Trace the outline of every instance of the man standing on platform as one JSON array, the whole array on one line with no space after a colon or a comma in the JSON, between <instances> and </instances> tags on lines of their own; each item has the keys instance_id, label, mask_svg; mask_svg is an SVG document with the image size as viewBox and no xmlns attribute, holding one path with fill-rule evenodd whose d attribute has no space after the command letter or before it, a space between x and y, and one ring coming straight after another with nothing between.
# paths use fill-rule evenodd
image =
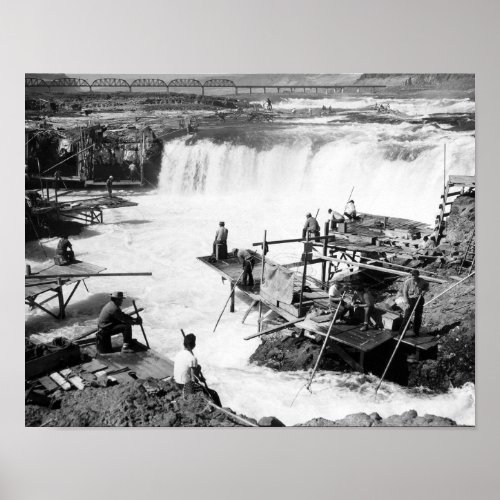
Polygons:
<instances>
[{"instance_id":1,"label":"man standing on platform","mask_svg":"<svg viewBox=\"0 0 500 500\"><path fill-rule=\"evenodd\" d=\"M216 232L215 239L213 245L213 254L216 259L222 259L227 258L227 241L228 231L225 227L225 224L222 220L219 224L219 227Z\"/></svg>"},{"instance_id":2,"label":"man standing on platform","mask_svg":"<svg viewBox=\"0 0 500 500\"><path fill-rule=\"evenodd\" d=\"M113 178L114 180L113 176L109 176L109 177L106 182L106 186L108 191L108 194L111 199L112 195Z\"/></svg>"},{"instance_id":3,"label":"man standing on platform","mask_svg":"<svg viewBox=\"0 0 500 500\"><path fill-rule=\"evenodd\" d=\"M424 302L424 295L428 288L428 283L419 276L419 271L415 269L411 271L411 277L404 282L402 294L406 304L405 314L398 334L401 335L406 325L410 320L413 311L414 309L413 328L413 334L406 333L407 336L419 335L421 326Z\"/></svg>"},{"instance_id":4,"label":"man standing on platform","mask_svg":"<svg viewBox=\"0 0 500 500\"><path fill-rule=\"evenodd\" d=\"M97 348L99 352L112 352L111 336L119 333L123 333L123 345L121 351L123 353L129 353L134 352L132 346L133 342L132 335L132 325L138 325L142 323L142 319L139 317L135 318L123 312L121 308L124 298L123 292L113 292L110 297L110 301L102 308L98 319Z\"/></svg>"},{"instance_id":5,"label":"man standing on platform","mask_svg":"<svg viewBox=\"0 0 500 500\"><path fill-rule=\"evenodd\" d=\"M316 218L312 217L312 213L307 213L306 216L306 222L302 231L302 238L304 238L305 239L308 234L310 236L313 235L316 237L320 237L320 228Z\"/></svg>"},{"instance_id":6,"label":"man standing on platform","mask_svg":"<svg viewBox=\"0 0 500 500\"><path fill-rule=\"evenodd\" d=\"M365 308L364 309L364 323L360 330L361 331L365 331L369 330L370 326L370 317L374 317L373 318L376 324L377 322L374 313L375 300L372 294L366 286L361 285L354 295L353 300L353 305Z\"/></svg>"},{"instance_id":7,"label":"man standing on platform","mask_svg":"<svg viewBox=\"0 0 500 500\"><path fill-rule=\"evenodd\" d=\"M242 286L253 286L254 284L253 274L252 273L254 265L254 254L251 250L237 249L233 249L232 253L237 257L239 261L242 265L243 272L242 281Z\"/></svg>"}]
</instances>

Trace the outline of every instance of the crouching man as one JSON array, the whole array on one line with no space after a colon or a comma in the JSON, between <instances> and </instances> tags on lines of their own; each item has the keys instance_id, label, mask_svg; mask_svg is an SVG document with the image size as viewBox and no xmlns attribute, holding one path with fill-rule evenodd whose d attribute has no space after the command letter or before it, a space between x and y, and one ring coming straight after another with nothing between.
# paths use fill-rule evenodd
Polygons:
<instances>
[{"instance_id":1,"label":"crouching man","mask_svg":"<svg viewBox=\"0 0 500 500\"><path fill-rule=\"evenodd\" d=\"M179 388L183 390L183 395L188 395L203 391L217 406L222 406L217 392L207 387L205 379L201 371L201 367L198 363L197 359L192 352L196 346L196 336L191 333L184 336L184 349L177 354L174 360L174 380Z\"/></svg>"},{"instance_id":2,"label":"crouching man","mask_svg":"<svg viewBox=\"0 0 500 500\"><path fill-rule=\"evenodd\" d=\"M112 351L111 336L120 333L123 335L123 345L121 351L123 353L129 353L134 352L133 345L135 341L132 338L132 325L137 325L143 323L140 317L135 318L123 312L121 308L124 298L123 292L113 292L110 297L110 301L103 307L100 313L98 321L98 326L99 330L97 334L97 350L103 353Z\"/></svg>"}]
</instances>

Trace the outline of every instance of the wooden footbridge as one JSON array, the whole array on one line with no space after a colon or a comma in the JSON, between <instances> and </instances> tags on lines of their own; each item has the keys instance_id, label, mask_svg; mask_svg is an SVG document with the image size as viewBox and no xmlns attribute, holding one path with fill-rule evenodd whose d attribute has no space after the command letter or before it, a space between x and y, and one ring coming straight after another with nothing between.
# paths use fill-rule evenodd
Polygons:
<instances>
[{"instance_id":1,"label":"wooden footbridge","mask_svg":"<svg viewBox=\"0 0 500 500\"><path fill-rule=\"evenodd\" d=\"M259 318L259 332L245 338L248 339L272 333L286 327L298 328L304 334L313 338L326 337L332 314L317 315L308 311L329 310L328 288L336 273L344 272L343 280L359 280L360 271L364 274L363 279L371 282L375 286L381 282L409 276L412 268L389 261L395 256L410 260L415 252L409 245L417 245L424 233L431 231L430 227L417 221L366 214L361 220L351 223L332 229L329 222L325 224L325 234L311 241L305 241L301 238L259 242L252 245L259 247L290 243L304 243L304 252L300 261L287 264L279 264L255 252L254 287L243 286L237 281L241 273L241 265L235 256L215 261L211 256L198 257L199 261L208 266L231 284L231 309L234 313L235 289L249 297L251 303L243 318L243 322L252 309L259 303L268 308L268 314L274 312L285 320L285 324L262 331L262 323ZM365 355L397 337L396 322L391 330L371 328L367 331L360 330L363 319L358 317L360 324L333 324L330 336L331 349L355 370L365 371ZM294 272L292 302L282 301L261 289L262 266L265 270L272 268L290 276L290 269L302 268L302 272ZM417 355L436 346L438 341L432 336L421 336L416 338L406 337L403 342L412 347ZM322 279L317 279L307 274L307 267L316 264L322 264ZM375 310L379 317L388 314L393 318L398 315L378 303ZM428 281L445 284L445 280L430 274L421 274Z\"/></svg>"}]
</instances>

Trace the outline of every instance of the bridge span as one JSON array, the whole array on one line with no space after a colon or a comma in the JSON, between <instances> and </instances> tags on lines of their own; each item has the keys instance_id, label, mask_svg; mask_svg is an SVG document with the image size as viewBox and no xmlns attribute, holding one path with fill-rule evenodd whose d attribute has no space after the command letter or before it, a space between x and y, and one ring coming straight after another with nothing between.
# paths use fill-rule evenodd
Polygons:
<instances>
[{"instance_id":1,"label":"bridge span","mask_svg":"<svg viewBox=\"0 0 500 500\"><path fill-rule=\"evenodd\" d=\"M205 96L205 89L220 88L233 89L235 94L246 91L250 94L260 90L264 93L273 90L278 93L290 92L317 93L321 91L328 93L342 93L346 90L359 92L361 90L374 92L386 86L382 85L321 85L289 84L285 85L265 84L235 84L232 80L221 78L208 79L203 83L196 79L186 78L174 79L168 82L157 78L143 78L135 79L131 82L121 78L98 78L91 82L81 78L64 78L49 80L31 77L25 77L25 88L36 88L50 91L65 88L86 89L90 92L97 88L124 89L130 92L145 88L149 88L170 93L171 89L182 88L186 89L191 88L201 90L201 94Z\"/></svg>"}]
</instances>

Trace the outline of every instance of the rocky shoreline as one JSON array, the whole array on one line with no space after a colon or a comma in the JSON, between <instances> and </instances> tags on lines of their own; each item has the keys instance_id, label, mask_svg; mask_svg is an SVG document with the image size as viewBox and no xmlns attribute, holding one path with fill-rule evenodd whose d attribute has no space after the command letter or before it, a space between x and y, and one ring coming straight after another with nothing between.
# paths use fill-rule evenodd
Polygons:
<instances>
[{"instance_id":1,"label":"rocky shoreline","mask_svg":"<svg viewBox=\"0 0 500 500\"><path fill-rule=\"evenodd\" d=\"M25 425L29 427L193 427L243 427L248 426L271 427L284 427L283 423L275 417L263 417L258 420L234 413L230 408L219 409L208 403L206 397L201 393L184 396L172 381L155 382L156 390L152 393L145 388L145 381L137 380L110 387L89 387L82 391L73 391L54 395L54 405L51 409L35 404L26 404L25 409ZM456 426L456 422L450 419L431 415L418 416L414 409L398 415L382 418L376 412L369 415L362 413L349 415L340 420L332 421L321 418L316 418L306 422L294 425L301 427L378 427L401 426Z\"/></svg>"}]
</instances>

